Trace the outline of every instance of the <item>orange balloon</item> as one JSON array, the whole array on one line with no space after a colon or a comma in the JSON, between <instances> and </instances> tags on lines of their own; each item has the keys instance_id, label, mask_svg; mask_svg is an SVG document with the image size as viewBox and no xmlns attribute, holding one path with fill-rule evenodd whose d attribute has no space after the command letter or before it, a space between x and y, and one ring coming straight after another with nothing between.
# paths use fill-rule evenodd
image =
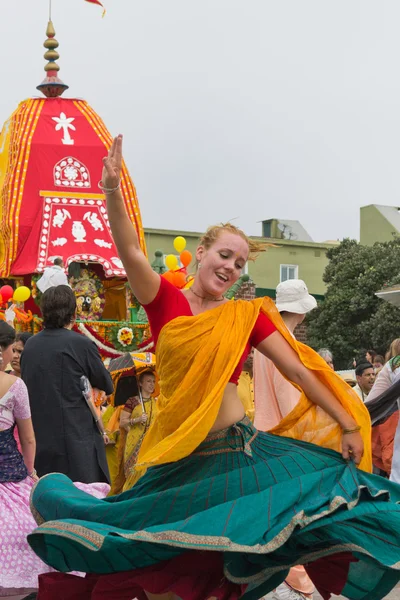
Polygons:
<instances>
[{"instance_id":1,"label":"orange balloon","mask_svg":"<svg viewBox=\"0 0 400 600\"><path fill-rule=\"evenodd\" d=\"M188 267L190 264L192 260L192 255L190 251L186 250L184 250L180 255L180 260L182 264L184 267Z\"/></svg>"},{"instance_id":2,"label":"orange balloon","mask_svg":"<svg viewBox=\"0 0 400 600\"><path fill-rule=\"evenodd\" d=\"M176 288L181 289L185 287L186 283L186 277L184 273L182 272L175 272L174 275L174 280L173 282Z\"/></svg>"},{"instance_id":3,"label":"orange balloon","mask_svg":"<svg viewBox=\"0 0 400 600\"><path fill-rule=\"evenodd\" d=\"M172 271L167 271L162 275L166 280L174 285L174 279L175 273Z\"/></svg>"}]
</instances>

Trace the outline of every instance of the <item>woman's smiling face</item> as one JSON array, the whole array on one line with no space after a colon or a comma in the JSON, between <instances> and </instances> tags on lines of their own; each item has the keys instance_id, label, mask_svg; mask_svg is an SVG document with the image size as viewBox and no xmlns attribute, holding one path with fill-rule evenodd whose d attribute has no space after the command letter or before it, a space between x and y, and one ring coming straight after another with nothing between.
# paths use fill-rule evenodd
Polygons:
<instances>
[{"instance_id":1,"label":"woman's smiling face","mask_svg":"<svg viewBox=\"0 0 400 600\"><path fill-rule=\"evenodd\" d=\"M249 248L247 242L239 235L224 231L221 232L215 242L207 249L203 246L199 246L196 252L196 257L199 264L199 268L196 278L200 284L203 291L213 296L221 296L238 280L248 259L249 253Z\"/></svg>"}]
</instances>

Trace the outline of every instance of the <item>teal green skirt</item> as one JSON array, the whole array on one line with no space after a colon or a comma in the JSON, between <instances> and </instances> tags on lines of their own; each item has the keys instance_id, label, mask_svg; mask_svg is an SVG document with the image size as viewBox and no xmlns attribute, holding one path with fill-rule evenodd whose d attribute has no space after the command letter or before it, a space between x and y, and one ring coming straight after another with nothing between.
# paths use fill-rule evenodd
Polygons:
<instances>
[{"instance_id":1,"label":"teal green skirt","mask_svg":"<svg viewBox=\"0 0 400 600\"><path fill-rule=\"evenodd\" d=\"M116 496L99 500L77 489L65 475L51 474L41 478L32 492L32 511L39 526L28 538L30 546L42 560L59 571L80 571L95 574L131 573L172 561L183 554L212 552L221 571L220 576L241 591L235 596L255 600L272 590L285 579L291 566L303 564L323 596L335 593L356 600L377 600L385 597L400 579L400 486L378 476L362 472L336 452L307 443L259 432L246 419L225 430L209 435L192 455L178 462L154 467L130 490Z\"/></svg>"}]
</instances>

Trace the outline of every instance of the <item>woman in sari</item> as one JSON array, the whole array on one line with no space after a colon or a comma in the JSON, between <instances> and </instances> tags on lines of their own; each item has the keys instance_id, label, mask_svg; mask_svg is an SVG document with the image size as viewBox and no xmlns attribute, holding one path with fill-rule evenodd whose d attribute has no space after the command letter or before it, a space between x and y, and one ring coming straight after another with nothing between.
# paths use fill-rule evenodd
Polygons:
<instances>
[{"instance_id":1,"label":"woman in sari","mask_svg":"<svg viewBox=\"0 0 400 600\"><path fill-rule=\"evenodd\" d=\"M134 475L134 470L141 445L146 434L155 417L155 407L156 399L154 398L155 384L155 376L153 372L148 370L141 373L138 379L139 395L129 398L125 404L120 415L120 431L118 453L118 461L119 467L118 474L112 484L111 495L118 494L124 489L130 489L132 486L131 480Z\"/></svg>"},{"instance_id":2,"label":"woman in sari","mask_svg":"<svg viewBox=\"0 0 400 600\"><path fill-rule=\"evenodd\" d=\"M12 357L15 337L15 329L0 320L0 525L0 597L20 598L38 588L38 575L48 571L48 567L32 551L27 542L26 537L36 526L30 510L30 496L34 483L37 479L34 463L36 445L32 422L27 388L21 378L3 372ZM80 488L102 499L107 493L110 487L104 483L84 484L76 483ZM13 434L18 430L21 449L19 449Z\"/></svg>"},{"instance_id":3,"label":"woman in sari","mask_svg":"<svg viewBox=\"0 0 400 600\"><path fill-rule=\"evenodd\" d=\"M400 483L400 436L399 411L393 409L393 412L382 422L373 427L372 432L372 454L374 467L382 474L384 474L396 483ZM385 357L387 361L378 374L373 387L368 396L366 405L368 409L373 401L380 402L383 395L391 390L393 385L400 381L400 339L395 339L391 344L388 352ZM392 403L399 406L399 398Z\"/></svg>"},{"instance_id":4,"label":"woman in sari","mask_svg":"<svg viewBox=\"0 0 400 600\"><path fill-rule=\"evenodd\" d=\"M116 138L104 163L102 181L113 235L134 294L146 308L155 342L160 386L157 415L142 444L137 463L137 482L131 490L99 502L75 490L67 477L56 473L40 479L32 495L32 506L39 526L28 539L35 552L57 570L86 569L85 589L76 577L59 573L42 577L39 600L56 598L61 585L65 598L180 598L184 600L230 599L256 600L283 582L292 566L302 564L326 600L333 593L359 600L376 600L385 596L400 579L400 486L371 475L370 424L368 412L356 394L326 364L314 351L293 339L283 326L272 301L261 298L251 301L225 301L224 294L239 277L245 264L260 248L240 230L229 224L208 229L196 251L198 269L191 289L181 292L152 270L139 245L136 232L128 216L119 190L122 161L122 137ZM295 408L271 433L257 432L246 417L237 392L237 381L251 345L270 358L288 379L303 391Z\"/></svg>"}]
</instances>

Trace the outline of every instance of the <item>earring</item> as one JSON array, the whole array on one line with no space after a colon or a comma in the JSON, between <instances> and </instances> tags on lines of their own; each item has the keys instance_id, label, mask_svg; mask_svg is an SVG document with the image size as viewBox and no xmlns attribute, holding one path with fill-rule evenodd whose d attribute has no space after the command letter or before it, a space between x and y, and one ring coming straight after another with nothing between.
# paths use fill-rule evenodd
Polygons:
<instances>
[{"instance_id":1,"label":"earring","mask_svg":"<svg viewBox=\"0 0 400 600\"><path fill-rule=\"evenodd\" d=\"M201 266L201 262L199 262L198 267L198 269L200 269L202 265Z\"/></svg>"}]
</instances>

